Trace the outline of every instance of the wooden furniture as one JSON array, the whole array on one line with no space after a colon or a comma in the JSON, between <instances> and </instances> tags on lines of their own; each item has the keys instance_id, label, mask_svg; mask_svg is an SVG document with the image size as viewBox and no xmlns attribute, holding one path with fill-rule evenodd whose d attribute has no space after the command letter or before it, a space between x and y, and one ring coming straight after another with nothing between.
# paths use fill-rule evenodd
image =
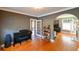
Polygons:
<instances>
[{"instance_id":1,"label":"wooden furniture","mask_svg":"<svg viewBox=\"0 0 79 59\"><path fill-rule=\"evenodd\" d=\"M49 24L47 27L46 25L43 29L43 32L44 38L50 40L51 33L50 26Z\"/></svg>"}]
</instances>

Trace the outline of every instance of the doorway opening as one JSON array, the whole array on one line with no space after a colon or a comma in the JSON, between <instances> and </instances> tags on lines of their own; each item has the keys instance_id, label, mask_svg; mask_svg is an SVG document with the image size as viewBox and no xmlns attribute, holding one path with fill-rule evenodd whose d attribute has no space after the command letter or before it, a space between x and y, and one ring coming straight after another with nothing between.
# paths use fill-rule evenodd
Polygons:
<instances>
[{"instance_id":1,"label":"doorway opening","mask_svg":"<svg viewBox=\"0 0 79 59\"><path fill-rule=\"evenodd\" d=\"M41 37L42 37L42 20L32 19L30 19L30 29L32 32L32 39L35 39L36 36Z\"/></svg>"},{"instance_id":2,"label":"doorway opening","mask_svg":"<svg viewBox=\"0 0 79 59\"><path fill-rule=\"evenodd\" d=\"M79 26L78 22L79 23L78 19L75 15L69 14L63 14L59 16L58 15L57 20L59 20L59 25L61 29L61 32L65 34L69 37L74 38L70 40L77 40L79 35L78 34ZM63 36L62 35L62 37L63 37ZM66 38L66 40L67 40L67 39Z\"/></svg>"}]
</instances>

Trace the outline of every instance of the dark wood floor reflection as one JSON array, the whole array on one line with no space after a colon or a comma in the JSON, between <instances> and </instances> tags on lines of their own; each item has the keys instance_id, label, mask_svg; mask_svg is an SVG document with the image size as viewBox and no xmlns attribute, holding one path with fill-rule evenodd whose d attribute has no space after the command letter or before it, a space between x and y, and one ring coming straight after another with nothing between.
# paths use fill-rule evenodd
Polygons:
<instances>
[{"instance_id":1,"label":"dark wood floor reflection","mask_svg":"<svg viewBox=\"0 0 79 59\"><path fill-rule=\"evenodd\" d=\"M63 34L59 33L57 34L57 38L55 39L55 41L52 42L50 42L48 40L45 39L36 38L33 40L24 41L24 42L22 42L22 44L20 45L20 44L16 44L15 47L12 46L8 48L4 48L5 51L77 51L79 47L79 43L76 41L71 40L70 38L72 38L72 36L71 37L68 35L68 37L67 37L67 35L65 35L65 38L62 38L63 36L62 36ZM67 37L67 38L66 37ZM68 38L69 38L69 39Z\"/></svg>"}]
</instances>

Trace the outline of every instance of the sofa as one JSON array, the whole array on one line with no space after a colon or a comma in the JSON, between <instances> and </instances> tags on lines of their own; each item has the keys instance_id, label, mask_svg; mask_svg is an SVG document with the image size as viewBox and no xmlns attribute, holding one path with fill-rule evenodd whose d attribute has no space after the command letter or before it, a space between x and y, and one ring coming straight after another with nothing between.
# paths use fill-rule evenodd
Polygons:
<instances>
[{"instance_id":1,"label":"sofa","mask_svg":"<svg viewBox=\"0 0 79 59\"><path fill-rule=\"evenodd\" d=\"M21 45L21 42L32 38L31 37L32 32L29 30L20 30L20 31L13 34L14 36L14 45L13 43L14 47L16 43L20 43Z\"/></svg>"}]
</instances>

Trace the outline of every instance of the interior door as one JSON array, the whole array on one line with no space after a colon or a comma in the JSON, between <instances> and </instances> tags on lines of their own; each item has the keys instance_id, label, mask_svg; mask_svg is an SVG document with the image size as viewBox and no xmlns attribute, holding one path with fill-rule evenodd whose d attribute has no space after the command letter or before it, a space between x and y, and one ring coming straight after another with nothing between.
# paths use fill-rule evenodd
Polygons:
<instances>
[{"instance_id":1,"label":"interior door","mask_svg":"<svg viewBox=\"0 0 79 59\"><path fill-rule=\"evenodd\" d=\"M32 32L32 36L35 36L36 30L36 19L30 19L30 29Z\"/></svg>"},{"instance_id":2,"label":"interior door","mask_svg":"<svg viewBox=\"0 0 79 59\"><path fill-rule=\"evenodd\" d=\"M41 37L42 35L42 20L36 20L36 35Z\"/></svg>"}]
</instances>

